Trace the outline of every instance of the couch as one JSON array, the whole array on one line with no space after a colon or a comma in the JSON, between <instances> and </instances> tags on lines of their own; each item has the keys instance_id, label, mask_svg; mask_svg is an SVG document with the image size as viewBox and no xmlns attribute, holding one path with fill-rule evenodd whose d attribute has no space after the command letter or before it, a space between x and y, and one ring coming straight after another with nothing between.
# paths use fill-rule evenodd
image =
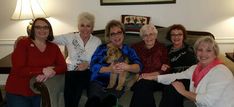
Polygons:
<instances>
[{"instance_id":1,"label":"couch","mask_svg":"<svg viewBox=\"0 0 234 107\"><path fill-rule=\"evenodd\" d=\"M35 82L35 79L32 79L31 82L31 88L36 92L41 94L42 96L42 106L45 107L64 107L63 95L64 85L64 74L60 74L62 75L58 75L52 78L47 80L46 82L40 83ZM188 36L187 37L186 41L189 45L193 45L196 40L201 37L205 36L209 36L214 37L211 33L207 32L193 31L187 31ZM158 41L167 45L171 43L169 41L165 39L166 34L168 30L168 28L157 26L158 31L158 38L157 36ZM132 92L129 90L127 90L123 96L118 100L119 104L123 106L124 107L129 107L130 99L131 101ZM141 39L137 33L126 33L125 40L124 42L129 45L136 42L141 40ZM234 71L234 63L221 54L220 56L221 60L230 68L233 73ZM104 30L97 30L99 31L94 31L93 34L99 37L104 43ZM84 105L87 99L87 98L84 92L81 98L81 100L79 106L80 107L84 107ZM155 92L154 96L157 103L157 106L160 101L161 96L161 92ZM188 100L185 100L184 103L185 107L195 107L194 103Z\"/></svg>"}]
</instances>

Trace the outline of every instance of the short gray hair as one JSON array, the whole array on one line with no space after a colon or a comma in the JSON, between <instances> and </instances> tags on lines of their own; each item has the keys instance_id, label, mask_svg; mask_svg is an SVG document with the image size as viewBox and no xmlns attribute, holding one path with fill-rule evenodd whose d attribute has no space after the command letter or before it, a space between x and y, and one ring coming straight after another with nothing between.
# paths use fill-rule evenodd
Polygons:
<instances>
[{"instance_id":1,"label":"short gray hair","mask_svg":"<svg viewBox=\"0 0 234 107\"><path fill-rule=\"evenodd\" d=\"M83 13L79 14L78 19L78 25L79 25L84 21L89 21L90 22L92 27L94 27L95 21L95 16L92 14L88 12L81 12Z\"/></svg>"},{"instance_id":2,"label":"short gray hair","mask_svg":"<svg viewBox=\"0 0 234 107\"><path fill-rule=\"evenodd\" d=\"M151 30L157 35L158 34L158 30L156 28L153 24L146 24L142 26L140 30L140 35L142 38L145 34L147 30Z\"/></svg>"}]
</instances>

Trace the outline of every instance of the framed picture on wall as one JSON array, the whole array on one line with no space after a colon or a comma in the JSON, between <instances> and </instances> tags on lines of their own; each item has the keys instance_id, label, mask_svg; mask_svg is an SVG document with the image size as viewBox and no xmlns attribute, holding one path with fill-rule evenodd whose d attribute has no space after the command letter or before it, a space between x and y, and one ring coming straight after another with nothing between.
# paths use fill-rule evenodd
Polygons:
<instances>
[{"instance_id":1,"label":"framed picture on wall","mask_svg":"<svg viewBox=\"0 0 234 107\"><path fill-rule=\"evenodd\" d=\"M149 4L165 4L172 3L176 3L176 0L100 0L101 5L134 5Z\"/></svg>"},{"instance_id":2,"label":"framed picture on wall","mask_svg":"<svg viewBox=\"0 0 234 107\"><path fill-rule=\"evenodd\" d=\"M135 33L139 32L140 29L143 25L148 24L149 24L150 18L149 16L145 16L133 15L121 15L121 20L124 25L126 32L135 32Z\"/></svg>"}]
</instances>

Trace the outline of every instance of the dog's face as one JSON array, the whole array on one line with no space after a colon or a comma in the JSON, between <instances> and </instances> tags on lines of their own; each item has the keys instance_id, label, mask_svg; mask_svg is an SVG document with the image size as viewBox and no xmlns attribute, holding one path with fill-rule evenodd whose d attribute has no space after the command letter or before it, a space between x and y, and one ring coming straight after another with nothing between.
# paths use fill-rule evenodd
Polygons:
<instances>
[{"instance_id":1,"label":"dog's face","mask_svg":"<svg viewBox=\"0 0 234 107\"><path fill-rule=\"evenodd\" d=\"M107 51L106 62L109 63L115 62L119 60L118 59L122 56L122 54L120 49L114 46L109 46Z\"/></svg>"}]
</instances>

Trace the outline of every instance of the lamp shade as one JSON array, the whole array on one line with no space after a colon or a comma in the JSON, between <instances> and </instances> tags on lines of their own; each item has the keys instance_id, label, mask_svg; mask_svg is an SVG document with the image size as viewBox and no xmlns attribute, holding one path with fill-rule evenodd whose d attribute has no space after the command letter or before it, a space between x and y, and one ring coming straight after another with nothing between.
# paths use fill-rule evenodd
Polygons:
<instances>
[{"instance_id":1,"label":"lamp shade","mask_svg":"<svg viewBox=\"0 0 234 107\"><path fill-rule=\"evenodd\" d=\"M45 12L41 7L38 1L36 0L17 0L17 4L14 12L11 18L13 20L19 20L34 19L38 17L43 17L45 18L50 16L47 16Z\"/></svg>"}]
</instances>

